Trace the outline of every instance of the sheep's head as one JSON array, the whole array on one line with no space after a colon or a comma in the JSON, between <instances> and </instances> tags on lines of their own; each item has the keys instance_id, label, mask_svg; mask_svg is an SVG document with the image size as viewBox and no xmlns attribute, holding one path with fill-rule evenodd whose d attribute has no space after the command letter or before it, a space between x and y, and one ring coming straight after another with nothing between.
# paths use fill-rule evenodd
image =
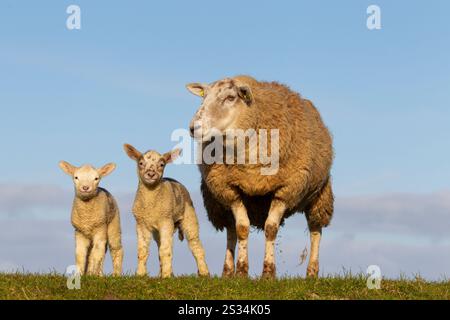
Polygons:
<instances>
[{"instance_id":1,"label":"sheep's head","mask_svg":"<svg viewBox=\"0 0 450 320\"><path fill-rule=\"evenodd\" d=\"M187 89L192 93L203 98L202 104L192 120L190 124L191 135L197 139L204 141L208 141L215 135L224 135L228 129L237 129L237 122L240 114L252 105L253 101L253 97L250 87L246 84L234 79L227 78L210 84L192 83L187 85Z\"/></svg>"},{"instance_id":2,"label":"sheep's head","mask_svg":"<svg viewBox=\"0 0 450 320\"><path fill-rule=\"evenodd\" d=\"M102 178L110 174L116 167L116 165L112 163L106 165L99 169L97 169L90 165L85 165L80 167L76 167L65 161L61 161L59 165L62 170L73 178L76 193L78 197L84 200L88 200L96 196L98 191L98 187L101 179Z\"/></svg>"},{"instance_id":3,"label":"sheep's head","mask_svg":"<svg viewBox=\"0 0 450 320\"><path fill-rule=\"evenodd\" d=\"M158 184L162 179L165 167L167 164L172 162L179 157L181 153L181 149L176 149L172 151L165 153L162 155L155 151L149 151L145 153L141 153L135 148L131 145L125 143L124 149L127 154L131 159L136 161L137 165L138 174L140 179L145 185L150 186L154 186Z\"/></svg>"}]
</instances>

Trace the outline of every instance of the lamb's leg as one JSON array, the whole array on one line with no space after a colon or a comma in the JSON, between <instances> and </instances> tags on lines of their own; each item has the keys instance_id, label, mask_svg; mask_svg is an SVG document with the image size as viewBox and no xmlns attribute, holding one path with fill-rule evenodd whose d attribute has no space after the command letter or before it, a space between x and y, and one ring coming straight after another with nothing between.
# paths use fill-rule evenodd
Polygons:
<instances>
[{"instance_id":1,"label":"lamb's leg","mask_svg":"<svg viewBox=\"0 0 450 320\"><path fill-rule=\"evenodd\" d=\"M191 251L196 261L198 269L198 274L201 276L209 276L209 271L205 259L205 254L204 249L200 241L199 236L199 227L197 217L194 208L186 203L186 208L184 213L184 217L181 224L181 228L186 237Z\"/></svg>"},{"instance_id":2,"label":"lamb's leg","mask_svg":"<svg viewBox=\"0 0 450 320\"><path fill-rule=\"evenodd\" d=\"M117 276L122 273L123 253L121 238L120 217L118 213L117 213L111 222L108 227L108 243L112 259L113 267L113 275Z\"/></svg>"},{"instance_id":3,"label":"lamb's leg","mask_svg":"<svg viewBox=\"0 0 450 320\"><path fill-rule=\"evenodd\" d=\"M310 233L311 248L310 253L310 257L307 269L307 277L317 277L319 270L319 249L322 232L322 228L328 226L331 220L333 213L333 207L334 199L331 187L331 181L329 180L315 200L306 208L305 213L307 220Z\"/></svg>"},{"instance_id":4,"label":"lamb's leg","mask_svg":"<svg viewBox=\"0 0 450 320\"><path fill-rule=\"evenodd\" d=\"M281 201L275 200L272 201L267 220L266 219L265 226L265 254L263 270L262 276L266 278L274 278L276 273L275 258L275 242L279 228L280 223L286 209L285 204Z\"/></svg>"},{"instance_id":5,"label":"lamb's leg","mask_svg":"<svg viewBox=\"0 0 450 320\"><path fill-rule=\"evenodd\" d=\"M172 268L173 244L173 240L174 226L172 222L170 224L168 223L161 226L159 231L160 235L160 241L159 256L161 267L161 278L168 278L172 276L173 272Z\"/></svg>"},{"instance_id":6,"label":"lamb's leg","mask_svg":"<svg viewBox=\"0 0 450 320\"><path fill-rule=\"evenodd\" d=\"M102 268L104 259L105 257L107 241L107 226L101 228L94 234L92 242L92 247L91 252L89 256L88 270L88 274L102 276L103 272Z\"/></svg>"},{"instance_id":7,"label":"lamb's leg","mask_svg":"<svg viewBox=\"0 0 450 320\"><path fill-rule=\"evenodd\" d=\"M226 230L227 232L227 246L224 265L223 268L223 272L222 276L225 277L229 277L234 275L235 271L235 250L237 242L237 239L236 228L233 224L232 226L228 226Z\"/></svg>"},{"instance_id":8,"label":"lamb's leg","mask_svg":"<svg viewBox=\"0 0 450 320\"><path fill-rule=\"evenodd\" d=\"M157 245L158 251L159 252L161 246L160 235L158 231L154 231L152 234L153 237ZM159 272L158 276L161 277L162 271L162 264L160 259L159 262Z\"/></svg>"},{"instance_id":9,"label":"lamb's leg","mask_svg":"<svg viewBox=\"0 0 450 320\"><path fill-rule=\"evenodd\" d=\"M139 276L143 276L147 274L147 263L149 252L149 248L150 242L152 235L150 231L146 228L144 224L137 222L136 229L137 233L138 245L138 264L136 274Z\"/></svg>"},{"instance_id":10,"label":"lamb's leg","mask_svg":"<svg viewBox=\"0 0 450 320\"><path fill-rule=\"evenodd\" d=\"M248 238L249 234L250 222L248 217L246 208L241 201L236 201L232 206L232 210L236 223L236 227L238 242L238 259L236 269L236 274L240 276L248 276L248 268L249 270L248 261Z\"/></svg>"},{"instance_id":11,"label":"lamb's leg","mask_svg":"<svg viewBox=\"0 0 450 320\"><path fill-rule=\"evenodd\" d=\"M80 275L84 275L87 271L87 264L88 258L89 248L92 242L81 233L77 231L75 231L76 250L76 264L77 268L80 273Z\"/></svg>"}]
</instances>

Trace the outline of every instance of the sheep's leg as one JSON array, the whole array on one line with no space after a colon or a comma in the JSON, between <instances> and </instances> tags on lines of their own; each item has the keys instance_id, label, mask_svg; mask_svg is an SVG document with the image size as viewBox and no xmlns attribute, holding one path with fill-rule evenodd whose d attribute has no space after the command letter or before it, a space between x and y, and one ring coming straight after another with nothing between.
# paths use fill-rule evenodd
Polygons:
<instances>
[{"instance_id":1,"label":"sheep's leg","mask_svg":"<svg viewBox=\"0 0 450 320\"><path fill-rule=\"evenodd\" d=\"M161 227L159 231L160 235L160 242L161 242L159 250L159 256L161 267L161 278L168 278L172 276L173 272L172 268L173 244L173 239L174 227L173 223L169 223L171 224L166 224Z\"/></svg>"},{"instance_id":2,"label":"sheep's leg","mask_svg":"<svg viewBox=\"0 0 450 320\"><path fill-rule=\"evenodd\" d=\"M322 228L328 226L331 220L333 213L333 205L334 199L331 187L331 181L329 180L319 194L306 209L305 212L310 232L310 238L311 244L310 257L307 269L307 277L317 277L319 272L319 249L322 232Z\"/></svg>"},{"instance_id":3,"label":"sheep's leg","mask_svg":"<svg viewBox=\"0 0 450 320\"><path fill-rule=\"evenodd\" d=\"M103 272L102 268L105 255L106 251L107 239L107 232L106 228L101 228L98 232L94 234L91 252L89 256L88 270L88 274L102 276Z\"/></svg>"},{"instance_id":4,"label":"sheep's leg","mask_svg":"<svg viewBox=\"0 0 450 320\"><path fill-rule=\"evenodd\" d=\"M235 219L238 242L238 259L236 269L236 274L240 276L248 276L248 268L249 270L248 261L248 240L250 224L246 209L242 202L238 201L232 205L232 211Z\"/></svg>"},{"instance_id":5,"label":"sheep's leg","mask_svg":"<svg viewBox=\"0 0 450 320\"><path fill-rule=\"evenodd\" d=\"M186 236L190 249L196 261L198 269L198 274L201 276L209 276L209 271L205 259L205 254L204 249L200 241L199 236L199 227L197 217L194 209L191 205L187 205L184 213L184 217L181 223L181 228L183 232Z\"/></svg>"},{"instance_id":6,"label":"sheep's leg","mask_svg":"<svg viewBox=\"0 0 450 320\"><path fill-rule=\"evenodd\" d=\"M123 251L121 239L120 217L118 213L117 213L111 222L108 227L108 243L112 259L113 267L113 275L117 276L122 273L123 255Z\"/></svg>"},{"instance_id":7,"label":"sheep's leg","mask_svg":"<svg viewBox=\"0 0 450 320\"><path fill-rule=\"evenodd\" d=\"M233 224L233 226L228 226L227 229L227 246L224 265L223 270L222 276L225 277L229 277L234 275L235 269L235 250L237 242L237 239L236 228Z\"/></svg>"},{"instance_id":8,"label":"sheep's leg","mask_svg":"<svg viewBox=\"0 0 450 320\"><path fill-rule=\"evenodd\" d=\"M139 276L143 276L147 274L147 262L149 254L149 248L150 242L152 235L150 231L141 223L137 222L136 229L137 233L138 245L138 264L136 274Z\"/></svg>"},{"instance_id":9,"label":"sheep's leg","mask_svg":"<svg viewBox=\"0 0 450 320\"><path fill-rule=\"evenodd\" d=\"M322 231L322 228L317 228L313 230L310 230L310 240L311 244L310 257L307 269L307 276L310 277L317 277L319 270L319 249Z\"/></svg>"},{"instance_id":10,"label":"sheep's leg","mask_svg":"<svg viewBox=\"0 0 450 320\"><path fill-rule=\"evenodd\" d=\"M286 207L284 203L278 200L272 201L267 220L266 219L265 226L265 254L263 270L262 276L266 278L274 278L276 273L275 258L275 242L279 228L281 220L282 219L286 209Z\"/></svg>"},{"instance_id":11,"label":"sheep's leg","mask_svg":"<svg viewBox=\"0 0 450 320\"><path fill-rule=\"evenodd\" d=\"M80 275L84 275L86 273L87 269L87 265L89 250L91 243L91 241L81 233L77 231L75 231L76 251L76 264L78 271Z\"/></svg>"}]
</instances>

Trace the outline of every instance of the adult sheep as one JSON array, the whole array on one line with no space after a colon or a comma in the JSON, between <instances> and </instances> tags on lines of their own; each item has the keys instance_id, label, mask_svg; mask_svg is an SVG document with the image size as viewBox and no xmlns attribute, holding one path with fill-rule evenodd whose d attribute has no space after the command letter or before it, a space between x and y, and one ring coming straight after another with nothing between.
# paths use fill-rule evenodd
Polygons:
<instances>
[{"instance_id":1,"label":"adult sheep","mask_svg":"<svg viewBox=\"0 0 450 320\"><path fill-rule=\"evenodd\" d=\"M227 230L227 245L223 276L229 276L235 274L235 265L234 254L237 241L239 249L236 270L236 275L248 276L248 250L247 246L250 225L265 231L265 254L263 272L263 277L275 277L274 245L278 230L286 218L297 212L304 212L309 226L311 244L310 257L307 269L307 276L317 277L319 269L319 245L323 227L328 226L332 217L334 200L331 183L330 172L333 158L332 139L319 114L313 104L285 86L276 82L260 82L248 76L239 76L218 81L211 84L192 83L187 85L188 90L194 94L204 98L190 125L191 134L199 140L204 150L212 141L210 132L214 130L225 136L230 129L279 130L279 168L275 175L261 175L262 164L222 164L218 162L210 164L203 162L199 165L202 180L201 189L208 218L217 230ZM202 132L201 137L195 132Z\"/></svg>"}]
</instances>

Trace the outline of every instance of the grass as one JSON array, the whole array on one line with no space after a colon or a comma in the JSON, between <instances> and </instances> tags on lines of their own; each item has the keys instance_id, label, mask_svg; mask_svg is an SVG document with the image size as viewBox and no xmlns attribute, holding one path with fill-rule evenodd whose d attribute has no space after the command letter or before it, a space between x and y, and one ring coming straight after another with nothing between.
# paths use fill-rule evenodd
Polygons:
<instances>
[{"instance_id":1,"label":"grass","mask_svg":"<svg viewBox=\"0 0 450 320\"><path fill-rule=\"evenodd\" d=\"M450 281L432 282L427 282L419 278L412 280L382 280L381 290L368 290L366 284L366 278L362 276L346 276L324 277L319 279L285 278L274 280L250 279L235 278L231 279L214 278L180 277L164 280L156 278L128 276L120 277L82 277L80 290L68 290L67 285L67 278L58 274L17 274L0 274L0 299L41 300L66 299L99 299L103 300L126 299L149 299L164 300L168 299L209 300L234 300L238 299L251 300L259 299L264 300L337 299L450 299Z\"/></svg>"}]
</instances>

